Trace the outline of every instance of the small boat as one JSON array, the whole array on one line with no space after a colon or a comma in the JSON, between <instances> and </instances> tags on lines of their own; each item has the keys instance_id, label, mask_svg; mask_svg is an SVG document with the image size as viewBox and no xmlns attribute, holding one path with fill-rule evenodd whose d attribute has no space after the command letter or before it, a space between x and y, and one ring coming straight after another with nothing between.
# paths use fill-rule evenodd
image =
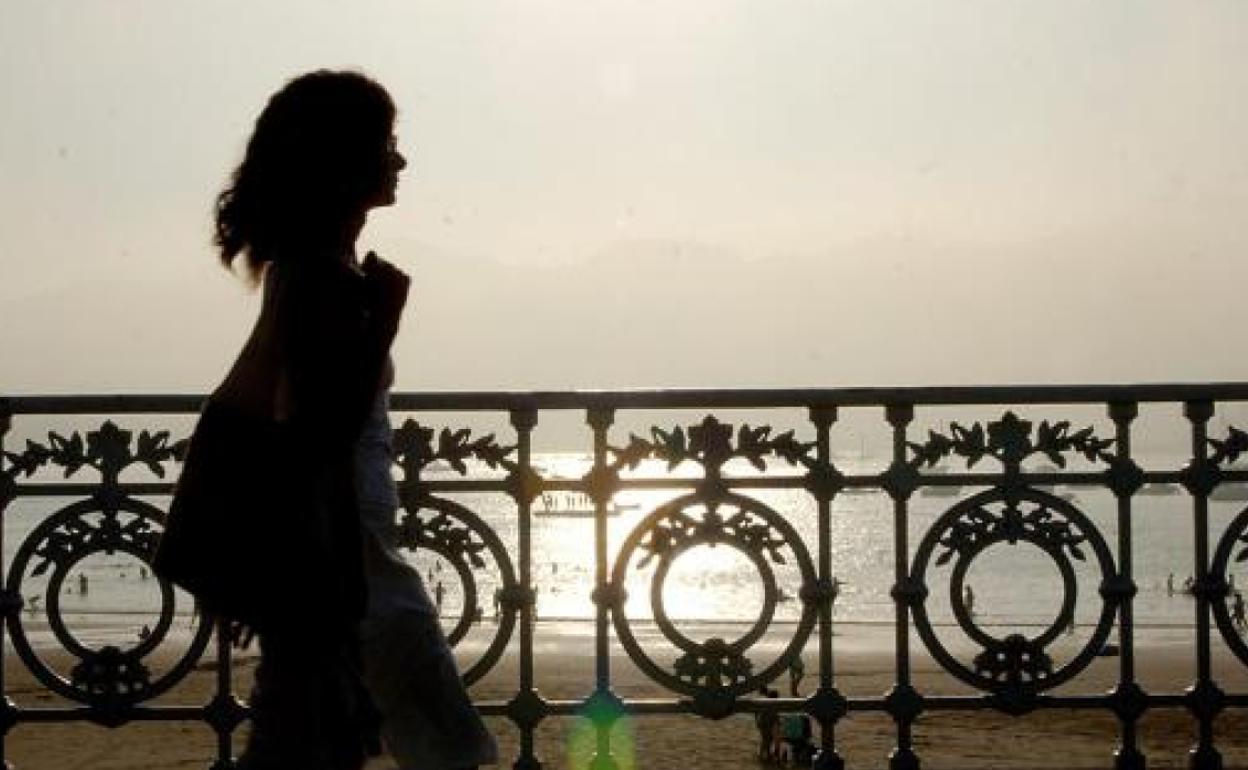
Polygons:
<instances>
[{"instance_id":1,"label":"small boat","mask_svg":"<svg viewBox=\"0 0 1248 770\"><path fill-rule=\"evenodd\" d=\"M1056 466L1049 464L1044 464L1038 466L1031 471L1033 473L1054 474L1058 473L1062 470ZM1054 484L1033 484L1034 488L1047 492L1051 494L1056 494L1058 485Z\"/></svg>"},{"instance_id":2,"label":"small boat","mask_svg":"<svg viewBox=\"0 0 1248 770\"><path fill-rule=\"evenodd\" d=\"M920 491L921 496L934 497L950 497L959 495L962 488L958 485L936 485L934 486L923 486ZM934 466L927 471L928 475L938 476L948 473L948 468L944 466Z\"/></svg>"},{"instance_id":3,"label":"small boat","mask_svg":"<svg viewBox=\"0 0 1248 770\"><path fill-rule=\"evenodd\" d=\"M588 495L578 492L547 492L540 496L541 506L533 510L534 516L566 518L593 518L597 512L593 502ZM635 510L640 507L638 503L617 503L612 501L608 503L606 512L608 516L616 516L625 511Z\"/></svg>"},{"instance_id":4,"label":"small boat","mask_svg":"<svg viewBox=\"0 0 1248 770\"><path fill-rule=\"evenodd\" d=\"M1220 501L1248 501L1248 483L1237 482L1219 484L1210 494L1208 499Z\"/></svg>"},{"instance_id":5,"label":"small boat","mask_svg":"<svg viewBox=\"0 0 1248 770\"><path fill-rule=\"evenodd\" d=\"M1148 496L1170 496L1179 494L1180 489L1177 485L1169 483L1153 483L1142 486L1137 494Z\"/></svg>"},{"instance_id":6,"label":"small boat","mask_svg":"<svg viewBox=\"0 0 1248 770\"><path fill-rule=\"evenodd\" d=\"M1244 482L1230 481L1218 485L1209 496L1209 500L1239 502L1248 501L1248 483ZM1248 471L1248 459L1240 458L1224 467L1224 471ZM1226 429L1232 429L1227 424Z\"/></svg>"},{"instance_id":7,"label":"small boat","mask_svg":"<svg viewBox=\"0 0 1248 770\"><path fill-rule=\"evenodd\" d=\"M861 487L856 486L852 487L843 487L837 494L840 496L857 496L873 494L878 491L876 488L870 487Z\"/></svg>"}]
</instances>

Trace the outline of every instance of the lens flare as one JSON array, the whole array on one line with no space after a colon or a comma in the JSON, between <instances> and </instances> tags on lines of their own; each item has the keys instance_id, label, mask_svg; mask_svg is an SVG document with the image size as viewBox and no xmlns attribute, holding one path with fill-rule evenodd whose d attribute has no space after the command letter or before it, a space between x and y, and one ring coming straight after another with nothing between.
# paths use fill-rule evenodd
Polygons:
<instances>
[{"instance_id":1,"label":"lens flare","mask_svg":"<svg viewBox=\"0 0 1248 770\"><path fill-rule=\"evenodd\" d=\"M619 700L610 695L600 696L595 694L576 718L568 736L566 767L570 770L636 770L633 720L625 712Z\"/></svg>"}]
</instances>

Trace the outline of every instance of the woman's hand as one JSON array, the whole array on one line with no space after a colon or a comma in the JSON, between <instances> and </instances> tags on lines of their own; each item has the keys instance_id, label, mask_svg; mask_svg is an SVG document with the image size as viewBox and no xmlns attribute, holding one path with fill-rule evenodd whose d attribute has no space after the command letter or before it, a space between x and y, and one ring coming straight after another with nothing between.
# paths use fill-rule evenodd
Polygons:
<instances>
[{"instance_id":1,"label":"woman's hand","mask_svg":"<svg viewBox=\"0 0 1248 770\"><path fill-rule=\"evenodd\" d=\"M368 251L361 265L368 288L371 309L379 319L392 328L396 328L408 295L410 284L410 278L392 264L378 257L374 251Z\"/></svg>"}]
</instances>

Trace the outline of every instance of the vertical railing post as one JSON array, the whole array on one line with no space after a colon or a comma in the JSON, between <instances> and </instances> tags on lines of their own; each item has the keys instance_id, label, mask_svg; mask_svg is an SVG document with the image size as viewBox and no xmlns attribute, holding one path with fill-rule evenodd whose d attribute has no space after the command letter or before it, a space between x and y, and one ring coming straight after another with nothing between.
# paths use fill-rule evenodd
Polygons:
<instances>
[{"instance_id":1,"label":"vertical railing post","mask_svg":"<svg viewBox=\"0 0 1248 770\"><path fill-rule=\"evenodd\" d=\"M1217 586L1212 584L1208 571L1208 498L1218 482L1218 471L1208 458L1208 422L1214 414L1214 404L1209 401L1187 401L1183 410L1192 427L1192 460L1187 470L1186 484L1193 498L1194 513L1195 573L1194 595L1196 600L1197 667L1195 684L1186 693L1188 706L1198 722L1198 741L1189 753L1189 767L1193 770L1222 770L1222 757L1214 745L1213 724L1222 703L1223 695L1211 678L1210 599L1221 595Z\"/></svg>"},{"instance_id":2,"label":"vertical railing post","mask_svg":"<svg viewBox=\"0 0 1248 770\"><path fill-rule=\"evenodd\" d=\"M913 686L911 680L909 616L911 603L920 589L909 576L908 501L915 488L914 472L907 462L906 430L913 418L914 410L912 405L897 404L886 406L886 418L892 429L892 458L885 485L894 503L895 584L892 593L895 605L896 683L887 697L887 709L897 724L898 742L890 757L890 770L918 770L920 762L913 748L913 725L923 707L922 699Z\"/></svg>"},{"instance_id":3,"label":"vertical railing post","mask_svg":"<svg viewBox=\"0 0 1248 770\"><path fill-rule=\"evenodd\" d=\"M1141 484L1141 471L1132 458L1130 426L1139 413L1136 402L1118 402L1109 404L1108 413L1115 426L1115 457L1109 480L1117 501L1118 555L1118 575L1114 585L1102 587L1107 599L1119 601L1119 619L1120 675L1117 687L1113 694L1115 710L1120 722L1121 742L1114 753L1116 770L1145 770L1145 758L1138 746L1137 721L1143 713L1147 699L1135 679L1133 605L1136 588L1133 576L1132 497Z\"/></svg>"},{"instance_id":4,"label":"vertical railing post","mask_svg":"<svg viewBox=\"0 0 1248 770\"><path fill-rule=\"evenodd\" d=\"M217 758L210 770L231 770L236 766L233 757L233 732L246 716L246 709L232 690L232 644L229 637L229 623L223 619L215 619L200 612L201 623L214 623L216 627L216 694L206 709L206 721L217 735Z\"/></svg>"},{"instance_id":5,"label":"vertical railing post","mask_svg":"<svg viewBox=\"0 0 1248 770\"><path fill-rule=\"evenodd\" d=\"M6 460L4 452L5 440L12 423L12 412L6 399L0 399L0 767L4 767L6 762L6 740L8 732L16 722L17 712L16 706L8 697L5 673L7 623L11 617L16 617L21 607L21 597L8 589L5 582L8 569L4 559L4 528L5 514L9 505L15 497L15 480L5 468Z\"/></svg>"},{"instance_id":6,"label":"vertical railing post","mask_svg":"<svg viewBox=\"0 0 1248 770\"><path fill-rule=\"evenodd\" d=\"M611 748L611 735L613 726L622 714L622 704L612 692L609 644L609 613L617 606L617 601L608 583L607 522L608 506L618 485L618 478L607 465L608 431L614 419L614 409L605 407L587 409L587 422L593 431L593 466L587 484L587 493L593 501L595 509L594 555L595 561L595 579L593 597L596 607L595 640L595 688L588 704L587 715L594 727L596 739L595 752L590 766L591 770L616 770L618 766Z\"/></svg>"},{"instance_id":7,"label":"vertical railing post","mask_svg":"<svg viewBox=\"0 0 1248 770\"><path fill-rule=\"evenodd\" d=\"M818 585L815 592L819 626L819 687L808 707L820 724L821 752L816 766L817 770L842 770L845 762L836 749L835 728L846 709L844 696L835 688L835 665L833 643L833 606L837 592L832 563L832 500L840 489L841 478L831 462L830 430L837 417L837 407L811 407L808 414L816 429L816 465L808 480L808 489L816 499L818 516L817 546L818 550Z\"/></svg>"},{"instance_id":8,"label":"vertical railing post","mask_svg":"<svg viewBox=\"0 0 1248 770\"><path fill-rule=\"evenodd\" d=\"M520 631L519 692L510 704L510 715L520 729L520 755L514 764L515 770L541 770L542 764L535 753L535 733L537 725L546 716L546 703L534 686L534 662L533 658L535 593L532 577L532 538L531 531L532 501L537 491L531 485L535 474L532 467L531 434L537 423L537 414L535 409L513 409L510 413L510 421L517 434L517 458L519 473L513 495L518 507L518 542L519 580L523 598L520 608Z\"/></svg>"}]
</instances>

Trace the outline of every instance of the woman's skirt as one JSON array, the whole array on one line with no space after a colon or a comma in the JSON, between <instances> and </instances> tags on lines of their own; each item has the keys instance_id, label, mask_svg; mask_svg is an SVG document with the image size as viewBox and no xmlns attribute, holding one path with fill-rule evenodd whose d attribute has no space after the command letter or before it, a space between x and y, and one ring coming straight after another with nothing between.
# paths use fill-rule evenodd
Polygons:
<instances>
[{"instance_id":1,"label":"woman's skirt","mask_svg":"<svg viewBox=\"0 0 1248 770\"><path fill-rule=\"evenodd\" d=\"M363 506L365 571L369 597L367 615L361 626L361 651L364 682L381 716L381 734L387 749L401 770L458 770L497 762L497 748L464 688L451 651L440 626L436 607L430 600L418 572L404 560L394 543L395 511L391 507Z\"/></svg>"}]
</instances>

